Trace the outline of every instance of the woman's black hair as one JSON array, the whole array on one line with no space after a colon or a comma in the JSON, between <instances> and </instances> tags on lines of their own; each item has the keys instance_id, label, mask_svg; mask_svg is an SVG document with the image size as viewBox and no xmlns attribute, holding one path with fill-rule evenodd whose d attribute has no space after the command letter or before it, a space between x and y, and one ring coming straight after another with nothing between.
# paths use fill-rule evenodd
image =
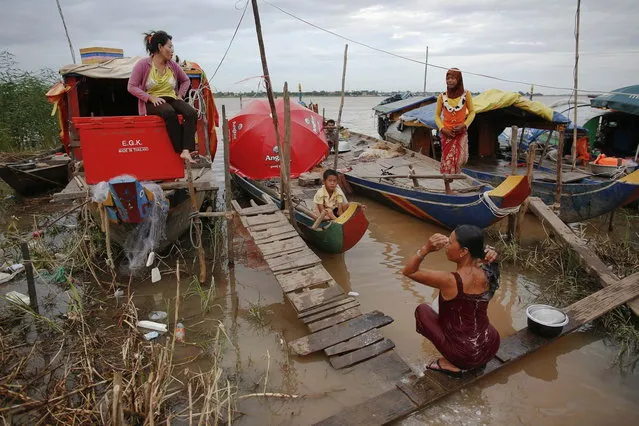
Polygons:
<instances>
[{"instance_id":1,"label":"woman's black hair","mask_svg":"<svg viewBox=\"0 0 639 426\"><path fill-rule=\"evenodd\" d=\"M483 231L478 227L471 225L461 225L454 229L456 238L462 248L467 248L470 254L473 259L483 259L485 255L484 250L484 238Z\"/></svg>"},{"instance_id":2,"label":"woman's black hair","mask_svg":"<svg viewBox=\"0 0 639 426\"><path fill-rule=\"evenodd\" d=\"M338 177L338 173L334 170L332 169L328 169L324 171L323 176L323 180L326 181L328 177L333 176Z\"/></svg>"},{"instance_id":3,"label":"woman's black hair","mask_svg":"<svg viewBox=\"0 0 639 426\"><path fill-rule=\"evenodd\" d=\"M146 51L150 54L154 54L158 52L160 45L166 45L170 39L171 41L173 37L164 31L151 31L147 33L144 33L145 37L144 39Z\"/></svg>"}]
</instances>

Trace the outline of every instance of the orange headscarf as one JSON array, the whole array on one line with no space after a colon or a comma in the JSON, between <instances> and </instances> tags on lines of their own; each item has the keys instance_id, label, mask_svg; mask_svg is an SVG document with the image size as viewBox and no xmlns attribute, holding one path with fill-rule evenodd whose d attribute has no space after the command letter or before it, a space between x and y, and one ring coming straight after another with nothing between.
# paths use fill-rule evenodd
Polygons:
<instances>
[{"instance_id":1,"label":"orange headscarf","mask_svg":"<svg viewBox=\"0 0 639 426\"><path fill-rule=\"evenodd\" d=\"M450 89L447 87L446 93L448 97L452 99L460 97L464 93L465 89L464 88L463 79L461 71L457 68L452 68L447 71L446 76L452 75L457 80L457 84L454 88Z\"/></svg>"}]
</instances>

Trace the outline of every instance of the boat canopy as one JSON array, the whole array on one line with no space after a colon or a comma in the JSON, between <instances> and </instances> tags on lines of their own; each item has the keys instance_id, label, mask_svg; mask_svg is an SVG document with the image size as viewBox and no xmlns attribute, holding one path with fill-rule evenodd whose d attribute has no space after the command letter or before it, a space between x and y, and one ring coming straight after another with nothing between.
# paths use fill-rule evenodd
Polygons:
<instances>
[{"instance_id":1,"label":"boat canopy","mask_svg":"<svg viewBox=\"0 0 639 426\"><path fill-rule=\"evenodd\" d=\"M610 93L599 96L595 98L591 99L591 107L610 109L634 115L639 115L639 85L634 85L616 89L611 93Z\"/></svg>"},{"instance_id":2,"label":"boat canopy","mask_svg":"<svg viewBox=\"0 0 639 426\"><path fill-rule=\"evenodd\" d=\"M473 97L473 103L477 114L508 108L513 108L530 113L554 124L567 124L571 122L568 118L537 101L532 101L523 97L517 93L511 92L506 92L495 89L491 89ZM427 127L436 128L435 117L436 104L432 104L404 113L400 118L409 124L411 122L417 122Z\"/></svg>"},{"instance_id":3,"label":"boat canopy","mask_svg":"<svg viewBox=\"0 0 639 426\"><path fill-rule=\"evenodd\" d=\"M85 76L86 77L100 79L128 79L136 63L146 57L140 56L119 58L97 63L83 64L74 64L66 65L59 69L59 73L64 76L72 74ZM182 67L189 76L201 75L202 72L198 65L187 62L186 64L181 62Z\"/></svg>"},{"instance_id":4,"label":"boat canopy","mask_svg":"<svg viewBox=\"0 0 639 426\"><path fill-rule=\"evenodd\" d=\"M389 103L376 105L373 109L377 114L391 114L398 111L417 105L424 102L436 102L436 96L412 96L405 99Z\"/></svg>"}]
</instances>

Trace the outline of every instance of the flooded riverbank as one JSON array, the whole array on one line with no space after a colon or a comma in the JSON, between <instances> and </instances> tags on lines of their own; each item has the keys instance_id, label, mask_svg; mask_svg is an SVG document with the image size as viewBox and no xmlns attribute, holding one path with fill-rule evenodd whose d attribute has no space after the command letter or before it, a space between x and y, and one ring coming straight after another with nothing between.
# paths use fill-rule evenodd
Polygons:
<instances>
[{"instance_id":1,"label":"flooded riverbank","mask_svg":"<svg viewBox=\"0 0 639 426\"><path fill-rule=\"evenodd\" d=\"M160 310L172 313L176 294L175 265L178 259L184 268L180 288L179 317L186 329L185 343L176 343L174 355L175 375L181 379L195 373L208 371L219 362L223 372L220 378L232 388L233 422L244 425L269 424L310 424L392 388L395 380L382 364L364 363L345 370L334 370L322 354L300 357L289 356L285 344L308 333L292 307L285 301L280 288L252 242L236 223L235 249L236 267L230 270L219 262L210 282L200 288L192 279L197 270L196 257L186 236L179 251L164 254L163 279L154 285L147 276L134 279L129 286L127 277L119 276L115 281L126 290L130 289L139 319L146 319L151 311ZM621 373L613 364L618 349L587 327L519 361L399 423L408 425L425 424L604 424L611 421L628 423L639 414L636 401L639 384L639 373ZM346 291L356 291L363 312L379 310L394 318L394 322L382 329L382 333L396 344L395 351L416 371L422 370L426 362L438 355L433 346L415 332L413 312L418 304L432 301L436 295L434 290L410 281L399 273L405 261L433 232L447 232L440 228L367 200L353 198L366 204L370 226L361 243L343 255L319 254L326 269ZM526 325L524 308L536 298L545 276L524 270L521 266L503 265L501 287L490 305L489 317L502 336L509 336ZM23 231L32 229L35 214L40 224L64 209L43 199L19 205L5 212L2 224L3 232L12 221ZM100 276L106 285L100 289L89 276L80 286L92 289L91 296L102 309L102 327L107 330L123 327L117 320L123 301L112 297L109 274ZM51 282L43 277L37 280L39 294L50 299L52 310L47 314L54 317L68 310L68 286ZM176 382L171 389L180 393L171 408L176 414L171 423L186 424L187 391ZM524 228L524 241L529 244L546 236L535 217L528 216ZM454 270L442 252L426 257L425 266L443 270ZM23 274L7 284L0 285L0 294L15 290L27 293ZM637 221L619 217L615 233L636 232ZM222 182L221 149L213 166L218 180ZM172 337L169 333L151 344L158 347ZM361 104L361 114L370 114L367 104ZM74 219L60 224L72 230ZM359 130L371 134L370 127L363 125ZM212 264L214 255L210 250L207 257ZM213 346L217 335L222 344Z\"/></svg>"}]
</instances>

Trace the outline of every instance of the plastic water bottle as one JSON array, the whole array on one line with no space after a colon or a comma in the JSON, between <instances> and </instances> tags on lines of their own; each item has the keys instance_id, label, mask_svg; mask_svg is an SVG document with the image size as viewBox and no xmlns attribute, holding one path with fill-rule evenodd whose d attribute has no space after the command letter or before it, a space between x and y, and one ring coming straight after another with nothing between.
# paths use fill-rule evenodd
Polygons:
<instances>
[{"instance_id":1,"label":"plastic water bottle","mask_svg":"<svg viewBox=\"0 0 639 426\"><path fill-rule=\"evenodd\" d=\"M185 338L185 332L184 325L181 323L177 323L175 331L175 336L177 341L183 343Z\"/></svg>"}]
</instances>

